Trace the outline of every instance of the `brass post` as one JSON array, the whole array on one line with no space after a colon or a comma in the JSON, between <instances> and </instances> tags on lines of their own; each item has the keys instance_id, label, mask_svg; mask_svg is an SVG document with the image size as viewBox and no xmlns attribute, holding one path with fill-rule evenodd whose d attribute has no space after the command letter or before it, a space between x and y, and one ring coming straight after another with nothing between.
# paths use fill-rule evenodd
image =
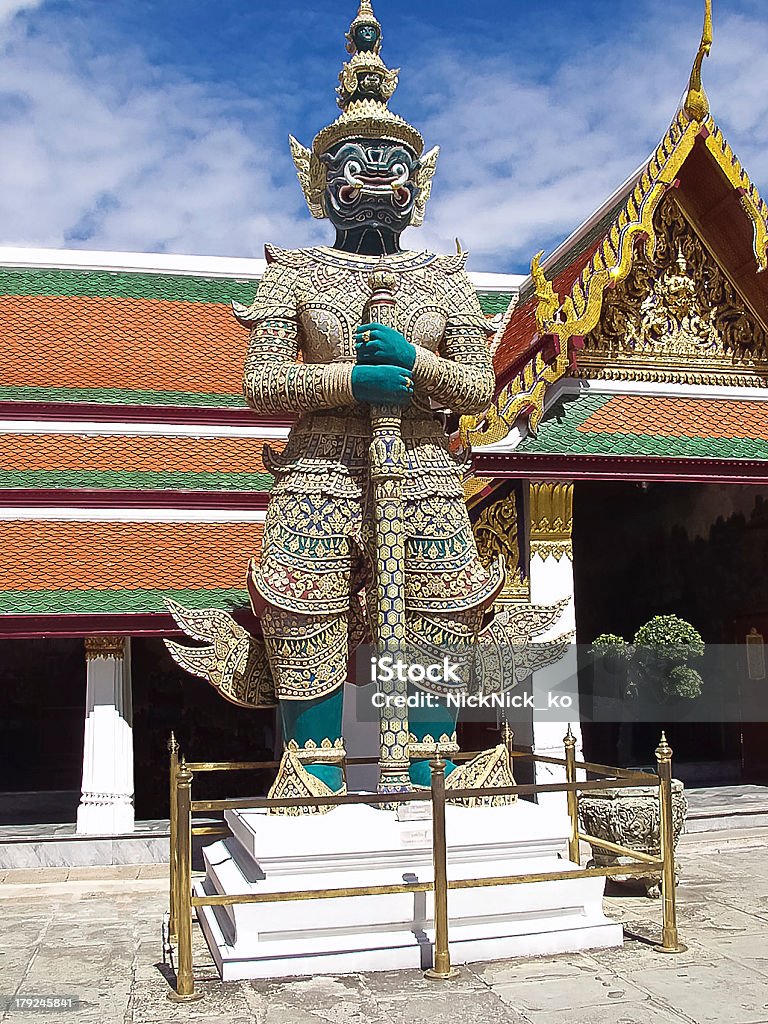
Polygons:
<instances>
[{"instance_id":1,"label":"brass post","mask_svg":"<svg viewBox=\"0 0 768 1024\"><path fill-rule=\"evenodd\" d=\"M501 732L501 737L506 751L507 761L507 765L510 776L513 776L513 763L514 733L506 717L504 715Z\"/></svg>"},{"instance_id":2,"label":"brass post","mask_svg":"<svg viewBox=\"0 0 768 1024\"><path fill-rule=\"evenodd\" d=\"M578 796L576 790L567 792L567 803L570 820L570 834L568 843L569 853L569 859L573 862L580 865L579 826ZM566 767L565 765L566 781L571 784L576 782L575 752L576 746L576 739L572 732L570 722L564 739Z\"/></svg>"},{"instance_id":3,"label":"brass post","mask_svg":"<svg viewBox=\"0 0 768 1024\"><path fill-rule=\"evenodd\" d=\"M430 763L433 828L434 908L435 935L433 967L425 971L425 977L434 980L448 980L459 976L459 971L451 967L448 934L448 898L447 861L445 812L445 761L439 756Z\"/></svg>"},{"instance_id":4,"label":"brass post","mask_svg":"<svg viewBox=\"0 0 768 1024\"><path fill-rule=\"evenodd\" d=\"M177 918L176 895L177 820L176 795L176 775L178 767L178 757L179 745L172 731L168 742L169 760L169 782L170 786L169 823L170 834L169 839L169 942L174 944L177 936L176 925Z\"/></svg>"},{"instance_id":5,"label":"brass post","mask_svg":"<svg viewBox=\"0 0 768 1024\"><path fill-rule=\"evenodd\" d=\"M187 767L183 754L176 773L177 841L176 890L177 970L176 990L168 992L168 998L175 1002L195 1001L203 998L203 992L195 991L192 967L192 934L191 877L192 869L191 856L192 852L191 835L192 822L191 811L191 786L193 774Z\"/></svg>"},{"instance_id":6,"label":"brass post","mask_svg":"<svg viewBox=\"0 0 768 1024\"><path fill-rule=\"evenodd\" d=\"M660 841L661 854L663 863L662 886L663 916L662 943L656 947L657 951L665 953L682 953L688 948L679 942L676 915L674 844L672 809L672 749L668 743L664 732L662 732L659 745L655 751L659 781Z\"/></svg>"}]
</instances>

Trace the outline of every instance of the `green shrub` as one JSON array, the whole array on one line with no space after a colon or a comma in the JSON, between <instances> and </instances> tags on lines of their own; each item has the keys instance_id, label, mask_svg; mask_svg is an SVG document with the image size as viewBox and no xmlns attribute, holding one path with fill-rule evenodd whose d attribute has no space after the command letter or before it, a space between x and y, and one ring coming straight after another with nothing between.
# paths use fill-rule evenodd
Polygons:
<instances>
[{"instance_id":1,"label":"green shrub","mask_svg":"<svg viewBox=\"0 0 768 1024\"><path fill-rule=\"evenodd\" d=\"M632 650L624 638L618 635L609 633L604 633L595 638L589 652L596 657L604 657L612 655L627 660L632 657Z\"/></svg>"},{"instance_id":2,"label":"green shrub","mask_svg":"<svg viewBox=\"0 0 768 1024\"><path fill-rule=\"evenodd\" d=\"M637 695L641 688L651 687L666 698L680 697L693 700L701 694L703 685L702 677L688 662L705 654L705 645L699 632L688 622L675 615L658 615L638 629L632 645L619 635L608 633L600 634L593 642L589 652L612 672L627 670L624 694L627 698Z\"/></svg>"},{"instance_id":3,"label":"green shrub","mask_svg":"<svg viewBox=\"0 0 768 1024\"><path fill-rule=\"evenodd\" d=\"M685 665L677 665L671 669L663 682L663 690L668 697L680 697L690 699L694 699L701 694L703 685L702 677L695 669Z\"/></svg>"}]
</instances>

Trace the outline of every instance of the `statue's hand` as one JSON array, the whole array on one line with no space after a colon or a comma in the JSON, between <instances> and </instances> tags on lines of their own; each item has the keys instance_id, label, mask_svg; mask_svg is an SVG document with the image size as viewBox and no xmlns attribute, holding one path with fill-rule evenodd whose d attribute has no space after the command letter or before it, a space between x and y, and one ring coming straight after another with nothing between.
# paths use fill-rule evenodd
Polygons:
<instances>
[{"instance_id":1,"label":"statue's hand","mask_svg":"<svg viewBox=\"0 0 768 1024\"><path fill-rule=\"evenodd\" d=\"M415 362L416 349L399 331L378 323L367 323L357 328L356 337L357 363L367 365L380 365L387 364L412 370Z\"/></svg>"},{"instance_id":2,"label":"statue's hand","mask_svg":"<svg viewBox=\"0 0 768 1024\"><path fill-rule=\"evenodd\" d=\"M391 404L408 405L413 393L413 383L411 371L398 366L388 365L357 365L353 368L351 377L353 396L357 401L381 405Z\"/></svg>"}]
</instances>

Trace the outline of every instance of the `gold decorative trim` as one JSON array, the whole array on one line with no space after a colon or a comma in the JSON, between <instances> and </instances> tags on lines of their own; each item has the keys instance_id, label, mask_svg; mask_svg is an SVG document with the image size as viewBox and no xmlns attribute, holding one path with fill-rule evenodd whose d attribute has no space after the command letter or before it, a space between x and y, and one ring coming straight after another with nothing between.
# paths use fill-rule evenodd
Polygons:
<instances>
[{"instance_id":1,"label":"gold decorative trim","mask_svg":"<svg viewBox=\"0 0 768 1024\"><path fill-rule=\"evenodd\" d=\"M308 797L319 797L346 794L347 790L345 780L340 790L334 792L324 783L306 770L297 756L291 750L286 750L283 755L277 776L267 795L269 799L286 799ZM333 805L318 805L281 808L270 808L269 813L290 816L301 816L306 814L327 813L333 809Z\"/></svg>"},{"instance_id":2,"label":"gold decorative trim","mask_svg":"<svg viewBox=\"0 0 768 1024\"><path fill-rule=\"evenodd\" d=\"M117 660L123 660L125 656L125 638L121 636L87 636L85 640L85 652L86 660L90 661L99 658L109 658Z\"/></svg>"},{"instance_id":3,"label":"gold decorative trim","mask_svg":"<svg viewBox=\"0 0 768 1024\"><path fill-rule=\"evenodd\" d=\"M573 561L573 550L571 541L536 541L532 540L530 544L530 556L538 555L543 561L552 556L558 563L565 556Z\"/></svg>"},{"instance_id":4,"label":"gold decorative trim","mask_svg":"<svg viewBox=\"0 0 768 1024\"><path fill-rule=\"evenodd\" d=\"M335 764L343 764L346 758L346 754L343 739L339 738L333 741L328 738L324 738L319 745L313 739L307 740L303 747L299 747L298 743L294 740L290 740L286 745L286 751L291 752L303 764L312 763Z\"/></svg>"},{"instance_id":5,"label":"gold decorative trim","mask_svg":"<svg viewBox=\"0 0 768 1024\"><path fill-rule=\"evenodd\" d=\"M570 540L572 532L573 514L572 515L573 487L572 482L554 481L532 481L529 485L529 515L531 530L531 540L550 540L561 541Z\"/></svg>"},{"instance_id":6,"label":"gold decorative trim","mask_svg":"<svg viewBox=\"0 0 768 1024\"><path fill-rule=\"evenodd\" d=\"M535 289L534 293L537 300L536 319L538 329L540 334L545 333L549 328L560 306L561 301L540 265L540 261L543 254L543 249L532 258L530 273Z\"/></svg>"},{"instance_id":7,"label":"gold decorative trim","mask_svg":"<svg viewBox=\"0 0 768 1024\"><path fill-rule=\"evenodd\" d=\"M519 519L516 492L512 491L503 498L486 506L473 524L473 530L481 562L488 567L501 556L506 570L504 586L497 600L501 605L509 601L530 600L529 580L523 575L520 545Z\"/></svg>"},{"instance_id":8,"label":"gold decorative trim","mask_svg":"<svg viewBox=\"0 0 768 1024\"><path fill-rule=\"evenodd\" d=\"M504 743L479 754L473 759L449 774L446 779L446 797L450 799L450 791L466 788L480 788L507 787L516 785L512 771L509 754ZM457 799L451 801L463 806L504 806L517 801L517 794L511 796L503 795L496 797L476 797Z\"/></svg>"},{"instance_id":9,"label":"gold decorative trim","mask_svg":"<svg viewBox=\"0 0 768 1024\"><path fill-rule=\"evenodd\" d=\"M702 84L701 71L704 58L709 56L713 40L712 7L712 0L705 0L705 12L704 25L700 44L690 76L688 90L682 109L691 120L701 122L709 113L709 101Z\"/></svg>"},{"instance_id":10,"label":"gold decorative trim","mask_svg":"<svg viewBox=\"0 0 768 1024\"><path fill-rule=\"evenodd\" d=\"M731 385L749 380L758 386L768 386L768 331L703 242L670 191L658 209L654 221L656 244L653 259L640 252L627 279L605 294L600 322L585 338L579 361L579 376L590 378L610 372L614 378L625 379L625 374L640 372L649 380L664 378L677 382L693 377L697 383L720 382Z\"/></svg>"},{"instance_id":11,"label":"gold decorative trim","mask_svg":"<svg viewBox=\"0 0 768 1024\"><path fill-rule=\"evenodd\" d=\"M573 501L573 484L569 482L533 481L529 486L530 556L537 555L543 559L553 557L559 562L564 555L572 560L573 556L571 539L573 519L572 505Z\"/></svg>"},{"instance_id":12,"label":"gold decorative trim","mask_svg":"<svg viewBox=\"0 0 768 1024\"><path fill-rule=\"evenodd\" d=\"M450 735L442 733L437 741L427 733L420 741L413 733L409 733L408 753L410 759L424 759L438 755L448 758L460 751L455 732Z\"/></svg>"}]
</instances>

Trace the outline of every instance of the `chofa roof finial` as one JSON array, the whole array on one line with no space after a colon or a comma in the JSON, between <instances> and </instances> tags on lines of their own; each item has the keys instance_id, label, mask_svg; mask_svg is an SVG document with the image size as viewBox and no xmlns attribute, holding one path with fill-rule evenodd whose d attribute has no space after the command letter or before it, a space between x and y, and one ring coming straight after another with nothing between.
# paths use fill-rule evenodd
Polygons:
<instances>
[{"instance_id":1,"label":"chofa roof finial","mask_svg":"<svg viewBox=\"0 0 768 1024\"><path fill-rule=\"evenodd\" d=\"M702 85L701 70L704 57L709 55L713 40L712 7L712 0L705 0L705 17L701 40L691 73L686 97L683 106L685 113L691 120L702 121L709 115L709 101Z\"/></svg>"}]
</instances>

